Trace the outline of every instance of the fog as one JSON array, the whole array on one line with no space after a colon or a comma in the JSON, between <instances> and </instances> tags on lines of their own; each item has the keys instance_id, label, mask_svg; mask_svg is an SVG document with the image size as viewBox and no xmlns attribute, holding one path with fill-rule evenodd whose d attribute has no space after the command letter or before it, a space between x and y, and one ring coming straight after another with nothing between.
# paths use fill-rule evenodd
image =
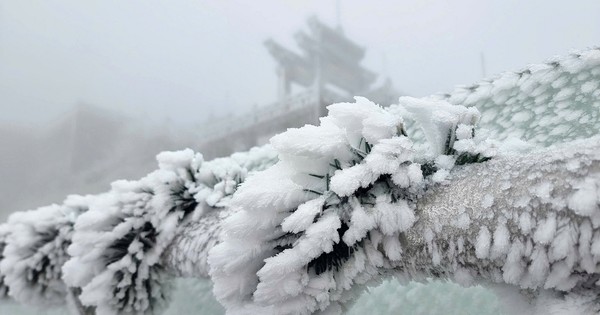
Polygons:
<instances>
[{"instance_id":1,"label":"fog","mask_svg":"<svg viewBox=\"0 0 600 315\"><path fill-rule=\"evenodd\" d=\"M456 84L467 84L505 70L516 69L574 49L581 49L600 44L600 2L595 0L575 1L481 1L471 0L447 1L419 0L396 2L380 0L368 1L176 1L62 0L17 1L1 0L0 5L0 203L2 219L10 212L61 201L67 193L94 193L107 189L110 181L119 178L136 178L154 168L153 155L161 150L194 147L199 136L196 131L206 121L241 113L276 99L275 63L261 44L269 37L293 47L292 34L305 26L306 19L312 15L332 26L340 24L345 34L367 49L364 66L390 79L402 94L420 96L451 90Z\"/></svg>"},{"instance_id":2,"label":"fog","mask_svg":"<svg viewBox=\"0 0 600 315\"><path fill-rule=\"evenodd\" d=\"M306 18L314 14L327 24L337 25L336 0L322 1L154 1L2 0L0 6L0 118L2 122L40 123L64 114L76 103L81 101L124 113L137 118L161 122L169 119L176 124L200 124L209 114L224 115L272 101L276 94L274 63L261 43L271 37L290 44L294 32L303 27ZM390 76L398 89L407 94L420 96L450 90L455 84L467 84L482 78L481 55L483 53L487 75L515 68L575 49L597 45L600 41L600 2L593 0L571 1L488 1L466 0L357 1L339 1L339 21L348 36L367 48L365 65L373 70Z\"/></svg>"}]
</instances>

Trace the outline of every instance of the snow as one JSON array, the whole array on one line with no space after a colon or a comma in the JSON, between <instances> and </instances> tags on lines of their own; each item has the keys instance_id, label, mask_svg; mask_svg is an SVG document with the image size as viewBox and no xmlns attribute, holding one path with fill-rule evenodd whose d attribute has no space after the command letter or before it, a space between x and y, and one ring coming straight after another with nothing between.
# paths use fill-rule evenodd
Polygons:
<instances>
[{"instance_id":1,"label":"snow","mask_svg":"<svg viewBox=\"0 0 600 315\"><path fill-rule=\"evenodd\" d=\"M158 170L137 181L118 181L112 184L112 190L86 205L90 208L77 217L72 243L68 251L71 258L63 266L64 280L69 285L81 288L80 300L84 305L95 306L99 313L134 312L165 309L172 292L170 277L160 265L161 255L173 240L181 223L190 217L198 219L219 208L225 207L238 186L251 172L265 168L277 157L269 146L254 149L247 153L238 153L229 158L204 161L202 156L188 149L176 152L163 152L157 156Z\"/></svg>"},{"instance_id":2,"label":"snow","mask_svg":"<svg viewBox=\"0 0 600 315\"><path fill-rule=\"evenodd\" d=\"M476 256L480 259L484 259L488 257L491 243L491 236L489 231L487 227L486 228L485 226L480 229L476 239L475 246L475 252Z\"/></svg>"},{"instance_id":3,"label":"snow","mask_svg":"<svg viewBox=\"0 0 600 315\"><path fill-rule=\"evenodd\" d=\"M539 221L534 233L533 236L534 241L539 244L548 245L553 239L555 235L556 231L556 219L554 214L550 213L548 217Z\"/></svg>"},{"instance_id":4,"label":"snow","mask_svg":"<svg viewBox=\"0 0 600 315\"><path fill-rule=\"evenodd\" d=\"M459 215L457 219L453 222L453 226L454 226L460 229L464 230L468 229L471 223L471 220L469 214L465 212L463 212L463 213Z\"/></svg>"},{"instance_id":5,"label":"snow","mask_svg":"<svg viewBox=\"0 0 600 315\"><path fill-rule=\"evenodd\" d=\"M591 216L600 211L600 177L592 178L587 177L583 183L581 183L576 186L578 189L568 198L568 207L580 216Z\"/></svg>"},{"instance_id":6,"label":"snow","mask_svg":"<svg viewBox=\"0 0 600 315\"><path fill-rule=\"evenodd\" d=\"M474 108L468 108L458 105L453 105L445 101L429 99L419 99L411 97L401 97L399 100L399 108L394 110L407 113L407 117L417 122L421 128L430 146L430 153L434 156L441 155L444 151L449 133L454 133L456 128L459 124L470 125L474 125L479 119L479 112ZM462 135L464 137L464 130Z\"/></svg>"},{"instance_id":7,"label":"snow","mask_svg":"<svg viewBox=\"0 0 600 315\"><path fill-rule=\"evenodd\" d=\"M490 194L486 194L483 198L482 202L481 203L482 208L487 209L491 208L494 202L494 197Z\"/></svg>"},{"instance_id":8,"label":"snow","mask_svg":"<svg viewBox=\"0 0 600 315\"><path fill-rule=\"evenodd\" d=\"M321 125L295 128L274 137L271 141L281 160L273 167L248 179L234 195L231 206L240 209L225 221L223 239L208 255L217 299L228 309L276 310L296 313L335 312L348 298L361 290L360 284L378 280L379 268L391 268L404 257L401 239L418 221L413 200L424 192L425 186L446 182L459 155L489 157L494 144L483 137L472 137L479 115L476 110L432 100L401 99L404 105L385 110L363 98L355 98L356 102L330 105L328 117L321 118ZM429 137L429 152L422 152L405 133L404 118L399 113L423 119L418 121L424 131L433 129L437 132ZM311 282L327 277L333 285L332 292L316 294ZM442 263L442 250L433 242L430 248L434 265ZM435 168L435 172L423 175L421 160ZM466 213L457 225L467 229L471 221ZM437 224L434 231L438 231L442 224Z\"/></svg>"},{"instance_id":9,"label":"snow","mask_svg":"<svg viewBox=\"0 0 600 315\"><path fill-rule=\"evenodd\" d=\"M504 221L500 221L493 234L493 244L491 250L491 255L492 259L502 257L508 253L510 245L510 234L508 230Z\"/></svg>"},{"instance_id":10,"label":"snow","mask_svg":"<svg viewBox=\"0 0 600 315\"><path fill-rule=\"evenodd\" d=\"M316 215L320 213L325 202L325 198L321 197L309 201L299 206L296 211L289 216L283 221L281 225L283 231L287 232L298 233L307 229L312 224L315 219Z\"/></svg>"},{"instance_id":11,"label":"snow","mask_svg":"<svg viewBox=\"0 0 600 315\"><path fill-rule=\"evenodd\" d=\"M535 145L543 146L585 138L598 134L600 126L597 122L596 110L597 106L591 106L599 95L595 95L600 79L600 67L597 60L598 49L587 49L541 64L531 65L524 69L514 72L507 72L489 80L478 83L468 87L460 87L448 94L434 96L437 100L445 100L453 104L477 108L482 114L482 120L488 129L493 130L493 136L499 140L514 136ZM562 129L561 125L570 125L560 119L566 115L557 110L566 105L575 115L568 119L581 119L576 128ZM561 127L550 138L549 133L557 126ZM535 119L529 118L534 113Z\"/></svg>"},{"instance_id":12,"label":"snow","mask_svg":"<svg viewBox=\"0 0 600 315\"><path fill-rule=\"evenodd\" d=\"M377 213L377 221L382 233L386 235L392 235L397 232L401 232L405 231L413 225L416 220L414 212L409 206L407 202L402 200L392 204L388 197L380 196L375 201L374 211Z\"/></svg>"},{"instance_id":13,"label":"snow","mask_svg":"<svg viewBox=\"0 0 600 315\"><path fill-rule=\"evenodd\" d=\"M6 245L3 252L3 258L0 264L0 271L4 276L4 284L9 287L8 294L17 301L34 305L59 305L63 303L67 292L67 288L62 280L61 267L69 257L66 252L66 248L70 243L73 230L73 219L80 213L86 210L86 204L95 197L85 196L68 196L63 205L53 205L28 211L14 213L9 218L6 227Z\"/></svg>"},{"instance_id":14,"label":"snow","mask_svg":"<svg viewBox=\"0 0 600 315\"><path fill-rule=\"evenodd\" d=\"M208 162L191 150L161 153L157 158L160 169L137 181L116 181L107 193L92 197L71 197L63 203L13 215L0 230L0 245L5 246L0 264L0 277L14 299L40 304L64 302L67 285L82 288L80 299L84 304L97 307L98 313L143 313L166 308L172 291L170 276L163 269L161 258L187 223L211 217L219 210L226 219L210 237L217 240L198 254L204 261L200 275L213 277L215 295L230 313L341 313L367 285L379 283L383 273L416 280L431 276L452 279L465 285L495 282L531 289L538 301L545 301L545 292L580 290L588 285L581 280L595 272L600 258L600 178L597 173L583 174L599 158L589 152L580 162L566 149L538 149L552 143L583 138L598 133L597 115L592 106L598 84L600 60L598 52L592 50L518 72L512 72L474 86L460 88L450 95L418 99L403 96L398 105L385 110L364 98L356 98L354 103L333 104L319 126L297 127L273 138L270 146ZM461 180L457 174L476 167L456 167L461 154L499 159L510 156L516 161L532 159L526 172L501 174L498 164L477 174L483 195L464 191L454 200L425 214L417 206L421 197ZM564 308L575 309L573 301L588 301L588 296L566 294ZM543 177L551 169L577 181ZM481 109L488 132L478 129L479 114L475 107ZM26 273L43 273L43 279L33 283ZM461 203L471 204L452 213L449 209ZM465 262L482 268L471 272ZM570 142L574 148L585 147L582 143ZM45 257L51 258L48 266L41 264ZM488 136L506 141L491 141ZM493 119L484 115L495 112ZM425 174L427 166L434 170Z\"/></svg>"}]
</instances>

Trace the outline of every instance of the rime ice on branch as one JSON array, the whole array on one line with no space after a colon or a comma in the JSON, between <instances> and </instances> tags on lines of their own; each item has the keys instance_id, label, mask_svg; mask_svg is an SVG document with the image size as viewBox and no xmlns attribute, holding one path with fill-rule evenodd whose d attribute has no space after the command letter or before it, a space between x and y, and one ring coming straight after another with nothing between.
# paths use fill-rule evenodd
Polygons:
<instances>
[{"instance_id":1,"label":"rime ice on branch","mask_svg":"<svg viewBox=\"0 0 600 315\"><path fill-rule=\"evenodd\" d=\"M225 221L223 242L210 251L209 260L216 296L231 312L250 313L262 312L307 314L317 311L339 311L359 294L364 286L380 280L380 273L394 269L403 256L403 240L418 218L414 206L430 183L443 181L454 165L481 162L490 158L492 144L475 138L474 126L479 116L477 111L439 101L422 103L412 98L402 98L400 104L424 119L418 121L429 134L429 155L418 156L404 129L403 120L363 98L356 98L356 103L342 103L329 106L329 115L321 120L321 125L289 130L271 140L281 159L274 167L247 180L232 199L232 207L241 209Z\"/></svg>"},{"instance_id":2,"label":"rime ice on branch","mask_svg":"<svg viewBox=\"0 0 600 315\"><path fill-rule=\"evenodd\" d=\"M27 303L58 303L81 290L80 301L98 313L158 313L169 301L171 276L206 277L210 271L216 295L231 314L342 312L367 285L375 284L390 274L409 281L430 278L452 279L462 285L494 283L508 284L540 302L547 294L582 305L578 313L598 312L597 266L600 259L600 140L597 136L578 143L572 140L597 134L600 129L599 104L600 50L594 49L458 90L449 95L423 99L401 98L398 105L385 110L361 97L355 103L330 105L330 116L321 119L321 125L292 129L272 139L273 148L268 147L207 162L189 150L159 155L159 169L138 181L117 181L108 193L82 199L69 198L64 204L16 214L0 230L0 247L4 247L0 264L0 291ZM512 140L502 144L491 140L477 127L478 111L459 104L483 109L483 124L494 138L520 137L537 146L569 140L569 145L526 153L532 146Z\"/></svg>"},{"instance_id":3,"label":"rime ice on branch","mask_svg":"<svg viewBox=\"0 0 600 315\"><path fill-rule=\"evenodd\" d=\"M246 154L235 154L231 157L205 162L200 154L195 154L190 150L175 152L165 152L158 155L159 169L138 181L120 181L113 183L111 190L90 204L90 209L78 218L69 252L72 258L64 265L65 280L68 285L81 288L80 299L83 305L95 307L98 313L157 313L167 305L172 288L170 282L171 275L167 272L161 261L162 254L176 236L180 225L187 220L202 220L226 205L237 186L247 176L248 172L262 169L270 165L275 157L269 147L253 149Z\"/></svg>"},{"instance_id":4,"label":"rime ice on branch","mask_svg":"<svg viewBox=\"0 0 600 315\"><path fill-rule=\"evenodd\" d=\"M68 259L67 248L71 243L74 223L79 214L86 211L89 203L95 196L82 197L73 195L68 197L62 205L53 205L29 211L17 212L10 216L7 223L2 226L2 235L5 246L0 264L0 271L4 278L4 283L8 288L8 294L18 302L36 305L59 305L63 303L67 294L67 287L62 278L61 268Z\"/></svg>"}]
</instances>

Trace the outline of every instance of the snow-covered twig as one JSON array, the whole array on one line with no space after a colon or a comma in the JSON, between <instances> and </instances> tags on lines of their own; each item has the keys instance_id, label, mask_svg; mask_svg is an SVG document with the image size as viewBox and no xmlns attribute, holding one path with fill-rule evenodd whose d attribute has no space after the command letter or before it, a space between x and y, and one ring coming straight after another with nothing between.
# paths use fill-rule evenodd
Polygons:
<instances>
[{"instance_id":1,"label":"snow-covered twig","mask_svg":"<svg viewBox=\"0 0 600 315\"><path fill-rule=\"evenodd\" d=\"M67 292L67 288L62 279L61 269L65 261L69 259L67 248L71 243L74 222L78 215L86 211L89 203L93 196L73 196L68 197L62 205L53 205L34 210L14 213L9 218L7 224L3 226L6 245L0 265L0 271L4 278L4 283L8 288L8 294L17 301L35 305L59 305L64 302Z\"/></svg>"},{"instance_id":2,"label":"snow-covered twig","mask_svg":"<svg viewBox=\"0 0 600 315\"><path fill-rule=\"evenodd\" d=\"M428 278L447 279L466 285L493 283L504 283L513 285L516 291L521 291L531 297L535 297L547 290L568 295L569 300L586 301L581 314L586 310L591 314L599 309L595 301L599 293L595 283L600 277L595 268L600 260L600 198L600 138L596 137L518 156L500 156L485 163L455 168L444 182L431 186L416 204L417 222L401 236L402 256L386 274L408 281L419 281ZM203 248L207 245L204 239L185 238L182 244L173 243L170 249ZM184 235L208 228L203 223L195 222L185 227L180 234ZM185 266L187 262L170 260L173 270ZM363 257L364 265L378 256L372 252ZM206 269L201 272L185 276L205 276ZM296 304L299 309L304 309L306 304ZM385 245L379 241L378 248ZM540 298L547 299L547 294Z\"/></svg>"},{"instance_id":3,"label":"snow-covered twig","mask_svg":"<svg viewBox=\"0 0 600 315\"><path fill-rule=\"evenodd\" d=\"M10 232L9 226L5 223L0 225L0 262L4 259L4 255L3 253L6 246L7 238ZM4 274L3 274L0 269L0 299L4 299L4 298L8 297L8 287L5 282L4 279Z\"/></svg>"},{"instance_id":4,"label":"snow-covered twig","mask_svg":"<svg viewBox=\"0 0 600 315\"><path fill-rule=\"evenodd\" d=\"M306 314L318 311L341 311L342 305L355 298L364 286L380 280L380 273L393 269L404 258L402 240L417 220L415 205L429 186L445 179L454 166L487 161L495 152L493 143L475 136L475 125L478 119L478 110L452 105L443 101L421 101L410 98L400 98L401 102L428 134L428 142L421 152L406 135L402 118L362 98L356 98L356 102L329 105L329 115L321 119L321 125L290 129L270 140L279 153L280 161L273 167L247 180L234 196L231 206L240 209L223 223L223 241L211 250L208 258L216 297L233 313L241 313Z\"/></svg>"},{"instance_id":5,"label":"snow-covered twig","mask_svg":"<svg viewBox=\"0 0 600 315\"><path fill-rule=\"evenodd\" d=\"M94 196L69 196L62 205L55 205L13 214L0 228L0 245L2 252L0 259L0 293L9 295L22 303L42 305L60 305L67 301L76 313L156 313L167 304L171 288L169 274L165 272L160 257L177 233L180 224L189 218L203 222L224 209L238 185L250 173L261 170L273 164L277 155L271 147L265 146L211 161L203 161L202 156L189 150L161 153L158 157L160 169L137 181L116 181L109 192Z\"/></svg>"},{"instance_id":6,"label":"snow-covered twig","mask_svg":"<svg viewBox=\"0 0 600 315\"><path fill-rule=\"evenodd\" d=\"M190 149L178 152L165 152L158 155L159 169L138 181L120 181L113 183L111 191L103 195L90 205L90 210L78 217L72 244L69 248L70 259L64 266L64 279L68 285L81 288L80 298L83 305L94 306L99 314L122 314L155 314L167 305L171 290L170 279L160 260L164 251L176 235L180 225L190 218L201 221L211 217L227 204L239 183L243 181L249 171L259 170L270 165L274 152L268 147L254 149L247 153L238 153L231 157L205 162L200 154L194 154Z\"/></svg>"},{"instance_id":7,"label":"snow-covered twig","mask_svg":"<svg viewBox=\"0 0 600 315\"><path fill-rule=\"evenodd\" d=\"M11 296L29 303L63 301L66 292L71 297L82 291L81 301L99 313L155 313L168 301L170 275L213 277L216 295L231 313L302 313L342 311L364 287L392 274L412 281L427 277L449 279L462 283L505 283L534 297L544 290L569 294L568 300L586 302L587 311L598 312L596 267L600 256L598 137L524 155L496 155L503 149L474 129L479 114L470 105L485 112L483 122L496 140L515 136L543 146L597 134L600 128L597 110L600 95L600 50L592 49L460 89L450 94L426 99L400 98L400 104L386 111L361 98L354 104L331 105L330 116L322 119L321 125L294 129L272 139L276 152L269 148L208 162L189 150L159 155L159 170L138 181L114 183L112 191L86 201L76 212L83 212L74 227L69 203L13 215L7 233L0 232L0 246L4 246L0 274ZM264 169L277 161L277 152L280 160L276 165L246 182L247 171ZM60 267L67 257L64 249L72 242L63 276L70 288L61 283ZM417 133L413 122L423 127ZM236 193L237 185L244 182L240 191Z\"/></svg>"}]
</instances>

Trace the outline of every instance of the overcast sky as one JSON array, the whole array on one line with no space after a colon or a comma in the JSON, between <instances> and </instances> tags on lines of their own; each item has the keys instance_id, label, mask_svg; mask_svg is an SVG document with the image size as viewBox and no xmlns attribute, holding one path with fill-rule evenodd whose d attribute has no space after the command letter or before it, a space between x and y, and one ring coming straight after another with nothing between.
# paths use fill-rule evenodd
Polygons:
<instances>
[{"instance_id":1,"label":"overcast sky","mask_svg":"<svg viewBox=\"0 0 600 315\"><path fill-rule=\"evenodd\" d=\"M186 125L205 121L210 114L223 115L251 109L253 105L268 104L276 99L275 65L263 45L263 41L270 37L293 47L292 33L305 26L306 18L314 14L330 25L336 25L336 0L285 1L281 0L243 1L63 0L0 0L0 122L36 124L58 118L79 102L89 103L125 113L131 116L153 121L170 121ZM344 31L348 36L367 48L364 64L373 70L390 76L398 89L406 94L420 96L451 90L454 85L472 83L482 78L480 54L484 54L488 76L506 70L516 70L530 63L540 62L554 55L567 53L571 50L600 45L600 1L508 0L414 0L398 1L376 0L341 0L341 20Z\"/></svg>"}]
</instances>

